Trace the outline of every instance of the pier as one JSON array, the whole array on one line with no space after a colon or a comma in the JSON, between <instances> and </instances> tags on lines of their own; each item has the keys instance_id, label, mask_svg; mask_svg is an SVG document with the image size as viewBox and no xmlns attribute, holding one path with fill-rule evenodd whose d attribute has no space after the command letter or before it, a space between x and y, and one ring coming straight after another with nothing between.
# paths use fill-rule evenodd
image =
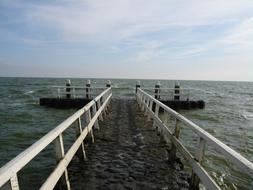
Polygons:
<instances>
[{"instance_id":1,"label":"pier","mask_svg":"<svg viewBox=\"0 0 253 190\"><path fill-rule=\"evenodd\" d=\"M100 88L101 92L93 97L91 96L92 86L83 87L86 93L82 93L83 99L89 100L85 105L55 128L1 168L0 171L0 188L16 190L19 189L18 175L20 170L36 157L40 152L53 143L55 148L55 156L57 164L53 171L46 177L40 189L46 190L55 188L64 189L100 189L102 188L113 189L199 189L200 182L208 189L221 189L202 164L207 146L214 148L217 153L221 154L242 172L249 176L253 177L253 164L245 158L200 127L167 105L165 100L161 98L162 94L161 89L157 83L153 96L147 89L143 88L137 83L134 99L114 99L111 85L109 82L104 89ZM180 133L186 128L197 136L197 144L193 155L182 143ZM76 132L76 138L70 148L65 149L64 142L64 134L68 128L74 128ZM72 87L66 84L63 96L71 102L77 98L76 89L81 87ZM175 86L172 102L179 102L182 97L178 85ZM181 159L185 160L191 168L191 172L184 171ZM170 126L165 122L161 116L165 113L171 121ZM72 172L71 166L79 168L79 172ZM61 101L61 93L58 89L58 95L57 100Z\"/></svg>"},{"instance_id":2,"label":"pier","mask_svg":"<svg viewBox=\"0 0 253 190\"><path fill-rule=\"evenodd\" d=\"M91 86L91 81L88 79L85 86L78 86L72 85L70 80L68 80L65 86L52 86L54 93L49 97L40 97L40 105L50 107L62 109L76 108L80 108L84 106L103 90L107 87L111 87L111 82L109 79L104 87L95 87ZM146 91L150 94L154 96L155 98L171 108L176 110L183 109L187 110L192 109L202 109L206 106L204 100L192 100L191 98L190 91L193 89L187 88L181 88L179 82L175 84L174 88L166 88L162 87L159 80L154 87L143 87L138 80L135 87L135 91L137 94L137 89L141 88Z\"/></svg>"}]
</instances>

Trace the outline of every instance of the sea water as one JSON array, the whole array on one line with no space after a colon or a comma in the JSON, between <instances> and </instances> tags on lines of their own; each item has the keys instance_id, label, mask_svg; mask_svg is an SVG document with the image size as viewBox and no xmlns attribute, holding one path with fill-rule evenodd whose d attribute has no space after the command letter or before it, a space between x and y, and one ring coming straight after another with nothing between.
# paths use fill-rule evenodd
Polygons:
<instances>
[{"instance_id":1,"label":"sea water","mask_svg":"<svg viewBox=\"0 0 253 190\"><path fill-rule=\"evenodd\" d=\"M53 96L52 85L65 85L66 78L0 78L0 167L24 150L76 111L75 109L63 110L43 107L39 105L39 97ZM206 101L206 105L204 109L187 110L180 110L179 112L248 159L253 163L253 82L194 81L179 81L182 88L191 88L189 95L189 99L202 100ZM252 178L239 171L238 169L210 146L208 144L204 162L203 164L210 174L223 189L252 189ZM54 157L52 144L47 149L42 152L18 174L20 183L25 189L36 189L41 185L56 164L54 159L48 159ZM121 79L111 79L113 90L113 98L134 98L135 86L137 80ZM195 149L198 139L191 130L184 127L180 138L185 146L193 153ZM173 88L176 81L170 80L161 80L161 88ZM91 79L91 86L105 86L107 79ZM158 80L141 80L142 87L154 87ZM78 86L85 86L87 79L71 79L72 84ZM165 115L163 116L167 121L169 125L171 123L169 116Z\"/></svg>"}]
</instances>

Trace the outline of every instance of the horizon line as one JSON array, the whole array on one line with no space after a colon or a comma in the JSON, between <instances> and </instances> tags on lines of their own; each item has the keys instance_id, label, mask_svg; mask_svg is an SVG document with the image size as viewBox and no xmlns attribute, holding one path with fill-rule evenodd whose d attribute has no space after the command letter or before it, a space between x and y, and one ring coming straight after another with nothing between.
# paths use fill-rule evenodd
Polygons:
<instances>
[{"instance_id":1,"label":"horizon line","mask_svg":"<svg viewBox=\"0 0 253 190\"><path fill-rule=\"evenodd\" d=\"M126 78L108 77L70 77L60 77L56 76L56 77L49 76L45 77L47 76L0 76L0 78L46 78L51 79L49 78L56 79L102 79L109 80L107 79L118 80L154 80L167 81L165 80L172 81L198 81L215 82L253 82L253 81L239 80L223 80L217 79L219 80L205 79L171 79L169 78L165 79L153 78Z\"/></svg>"}]
</instances>

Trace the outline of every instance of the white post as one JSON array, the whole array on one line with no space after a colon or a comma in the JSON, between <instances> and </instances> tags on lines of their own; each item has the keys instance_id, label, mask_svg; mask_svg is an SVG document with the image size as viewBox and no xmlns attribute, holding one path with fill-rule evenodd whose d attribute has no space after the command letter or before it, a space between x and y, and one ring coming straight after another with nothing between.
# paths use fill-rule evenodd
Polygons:
<instances>
[{"instance_id":1,"label":"white post","mask_svg":"<svg viewBox=\"0 0 253 190\"><path fill-rule=\"evenodd\" d=\"M78 154L79 159L84 161L87 160L87 159L84 147L84 143L82 142L77 152L77 156ZM75 128L76 130L76 138L78 138L81 134L83 130L82 129L81 118L79 117L77 121L77 124Z\"/></svg>"},{"instance_id":2,"label":"white post","mask_svg":"<svg viewBox=\"0 0 253 190\"><path fill-rule=\"evenodd\" d=\"M8 189L13 190L19 190L19 185L18 181L17 174L14 174L10 179L10 186L8 186Z\"/></svg>"},{"instance_id":3,"label":"white post","mask_svg":"<svg viewBox=\"0 0 253 190\"><path fill-rule=\"evenodd\" d=\"M169 153L169 161L174 162L176 159L176 147L173 142L174 141L171 141L172 143L171 149ZM175 119L175 126L173 136L178 139L180 134L180 127L179 122L181 122L177 119Z\"/></svg>"},{"instance_id":4,"label":"white post","mask_svg":"<svg viewBox=\"0 0 253 190\"><path fill-rule=\"evenodd\" d=\"M145 109L144 115L147 116L148 114L148 109L150 101L150 98L147 98L147 100L145 104L146 104Z\"/></svg>"},{"instance_id":5,"label":"white post","mask_svg":"<svg viewBox=\"0 0 253 190\"><path fill-rule=\"evenodd\" d=\"M150 99L149 107L149 111L150 111L148 114L148 121L150 121L152 114L153 110L152 112L153 105L153 101Z\"/></svg>"},{"instance_id":6,"label":"white post","mask_svg":"<svg viewBox=\"0 0 253 190\"><path fill-rule=\"evenodd\" d=\"M199 139L198 146L195 153L195 160L199 162L201 164L202 161L204 156L206 141L202 138L200 137ZM193 189L199 189L200 178L199 180L199 178L193 171L192 169L192 174L191 178L190 187Z\"/></svg>"},{"instance_id":7,"label":"white post","mask_svg":"<svg viewBox=\"0 0 253 190\"><path fill-rule=\"evenodd\" d=\"M97 111L96 104L95 102L92 107L92 118L96 113ZM99 131L99 127L98 120L96 120L94 125L95 129L98 129Z\"/></svg>"},{"instance_id":8,"label":"white post","mask_svg":"<svg viewBox=\"0 0 253 190\"><path fill-rule=\"evenodd\" d=\"M76 98L75 89L74 87L73 90L73 98Z\"/></svg>"},{"instance_id":9,"label":"white post","mask_svg":"<svg viewBox=\"0 0 253 190\"><path fill-rule=\"evenodd\" d=\"M141 111L144 111L145 110L145 106L146 96L144 96L142 100L142 106Z\"/></svg>"},{"instance_id":10,"label":"white post","mask_svg":"<svg viewBox=\"0 0 253 190\"><path fill-rule=\"evenodd\" d=\"M91 119L91 114L90 110L91 109L87 110L86 115L86 119L85 117L86 121L87 126L86 126L87 128L89 123L90 123ZM91 127L91 129L88 128L88 133L91 137L92 143L96 142L94 141L93 128L94 127Z\"/></svg>"},{"instance_id":11,"label":"white post","mask_svg":"<svg viewBox=\"0 0 253 190\"><path fill-rule=\"evenodd\" d=\"M59 162L63 159L64 159L65 154L63 140L62 134L60 134L55 140L55 148L56 158L57 162ZM63 174L60 179L60 184L59 184L62 189L66 189L68 190L72 189L70 187L70 183L69 181L67 168L66 168Z\"/></svg>"},{"instance_id":12,"label":"white post","mask_svg":"<svg viewBox=\"0 0 253 190\"><path fill-rule=\"evenodd\" d=\"M61 94L60 89L61 88L58 88L57 91L57 97L60 98L60 92Z\"/></svg>"},{"instance_id":13,"label":"white post","mask_svg":"<svg viewBox=\"0 0 253 190\"><path fill-rule=\"evenodd\" d=\"M101 105L101 99L100 99L95 103L97 103L98 111L100 109ZM103 120L103 118L102 113L100 113L99 118L102 122Z\"/></svg>"},{"instance_id":14,"label":"white post","mask_svg":"<svg viewBox=\"0 0 253 190\"><path fill-rule=\"evenodd\" d=\"M155 105L155 117L159 118L159 106L156 102ZM156 129L157 128L156 121L154 118L153 123L153 128Z\"/></svg>"}]
</instances>

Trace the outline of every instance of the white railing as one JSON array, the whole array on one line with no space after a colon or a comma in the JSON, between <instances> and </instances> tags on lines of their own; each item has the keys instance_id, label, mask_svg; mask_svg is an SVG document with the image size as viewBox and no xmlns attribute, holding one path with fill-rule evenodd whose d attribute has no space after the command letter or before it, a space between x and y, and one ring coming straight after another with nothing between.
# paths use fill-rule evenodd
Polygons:
<instances>
[{"instance_id":1,"label":"white railing","mask_svg":"<svg viewBox=\"0 0 253 190\"><path fill-rule=\"evenodd\" d=\"M98 119L103 120L103 114L105 115L107 108L112 96L111 88L107 88L97 97L64 121L59 125L44 136L1 168L0 169L0 188L3 186L8 189L17 190L19 189L18 178L18 172L32 160L36 156L44 149L50 144L54 141L55 143L55 148L56 156L58 164L54 170L49 176L40 189L48 190L53 189L60 179L60 185L65 189L70 190L70 183L69 183L67 167L78 150L81 154L81 159L85 160L86 158L83 141L87 135L90 135L93 142L94 142L93 130L94 126L98 128ZM76 140L69 149L65 153L63 141L63 132L70 128L73 123L77 123L76 127L76 131L77 135ZM85 121L85 126L81 122L81 118L84 117Z\"/></svg>"},{"instance_id":2,"label":"white railing","mask_svg":"<svg viewBox=\"0 0 253 190\"><path fill-rule=\"evenodd\" d=\"M68 96L72 98L82 98L84 97L90 99L96 95L98 95L100 91L106 89L106 87L93 87L75 86L52 86L50 87L57 90L53 92L55 93L58 98L64 98Z\"/></svg>"},{"instance_id":3,"label":"white railing","mask_svg":"<svg viewBox=\"0 0 253 190\"><path fill-rule=\"evenodd\" d=\"M172 143L172 147L169 156L172 161L176 159L176 151L178 151L190 165L192 169L192 174L190 186L194 189L199 187L200 179L203 185L209 189L221 189L204 168L201 163L203 159L205 150L205 145L208 144L212 146L227 159L231 161L235 165L243 172L247 174L252 177L253 175L253 163L252 163L241 155L217 139L194 123L175 111L170 108L164 104L157 100L146 92L139 88L138 88L136 96L137 96L137 101L143 111L148 115L148 119L153 118L154 124L158 129L165 139L168 137ZM179 138L181 125L178 124L181 123L185 126L192 130L199 137L198 145L196 148L195 155L192 155L180 141ZM160 119L159 114L159 109L162 109L175 119L175 127L173 132L169 129L167 125Z\"/></svg>"},{"instance_id":4,"label":"white railing","mask_svg":"<svg viewBox=\"0 0 253 190\"><path fill-rule=\"evenodd\" d=\"M177 96L180 97L181 100L188 100L197 94L192 93L193 89L189 88L177 88L179 89L171 88L161 88L163 87L155 88L157 87L152 88L148 87L143 87L145 88L140 88L142 89L149 93L151 95L155 97L160 100L174 100L176 95Z\"/></svg>"}]
</instances>

